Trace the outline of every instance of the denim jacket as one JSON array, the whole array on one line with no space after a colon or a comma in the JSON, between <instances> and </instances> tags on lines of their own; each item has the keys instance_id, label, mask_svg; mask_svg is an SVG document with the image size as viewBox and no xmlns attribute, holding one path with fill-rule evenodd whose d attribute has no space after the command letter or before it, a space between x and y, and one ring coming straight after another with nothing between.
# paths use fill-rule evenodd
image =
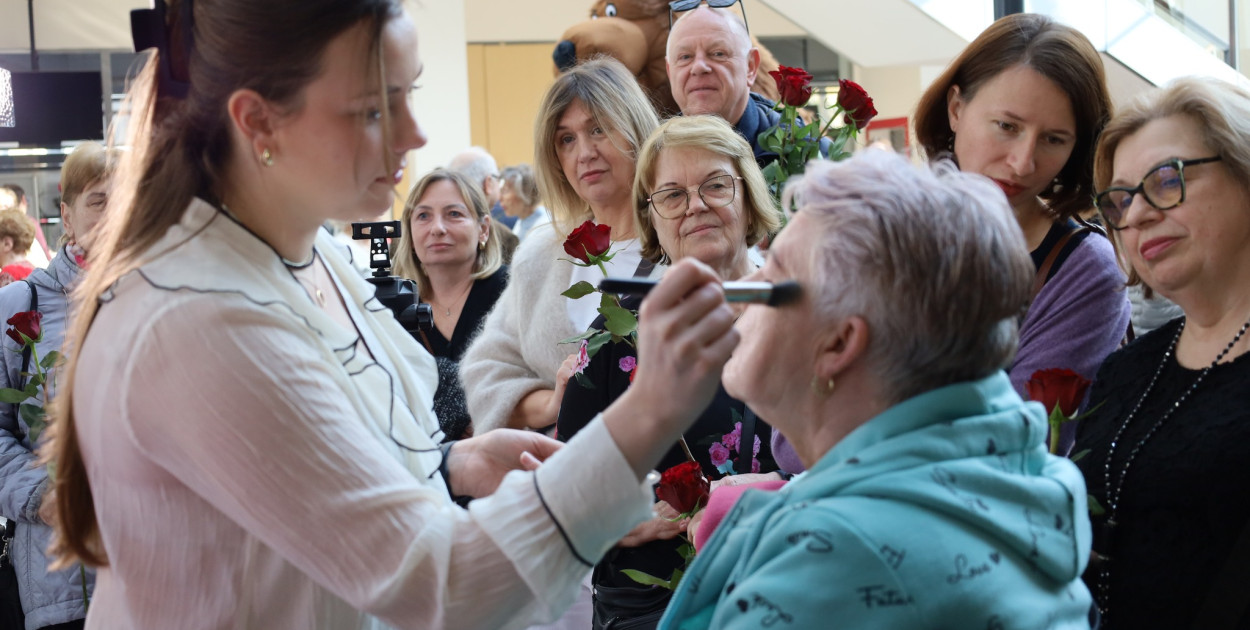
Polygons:
<instances>
[{"instance_id":1,"label":"denim jacket","mask_svg":"<svg viewBox=\"0 0 1250 630\"><path fill-rule=\"evenodd\" d=\"M17 405L0 402L0 517L16 521L16 534L12 551L27 630L32 630L84 618L86 611L83 595L82 574L77 567L49 573L46 552L53 531L38 515L48 481L46 467L38 466L26 425L17 414ZM46 269L37 269L26 279L36 287L43 339L36 347L40 357L61 347L65 332L69 290L77 280L81 270L63 248ZM0 336L0 387L16 387L21 381L22 349L8 336ZM31 295L28 283L18 281L0 288L0 322L5 322L15 313L30 310ZM86 572L89 592L93 581L93 572Z\"/></svg>"}]
</instances>

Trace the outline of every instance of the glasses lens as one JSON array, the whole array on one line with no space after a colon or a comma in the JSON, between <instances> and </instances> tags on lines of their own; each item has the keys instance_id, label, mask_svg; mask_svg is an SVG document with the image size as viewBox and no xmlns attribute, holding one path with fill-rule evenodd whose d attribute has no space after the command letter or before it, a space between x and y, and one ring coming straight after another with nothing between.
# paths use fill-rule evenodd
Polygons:
<instances>
[{"instance_id":1,"label":"glasses lens","mask_svg":"<svg viewBox=\"0 0 1250 630\"><path fill-rule=\"evenodd\" d=\"M1165 210L1174 207L1180 203L1183 197L1184 183L1181 171L1173 164L1165 164L1152 171L1143 179L1142 186L1148 200L1157 208Z\"/></svg>"},{"instance_id":2,"label":"glasses lens","mask_svg":"<svg viewBox=\"0 0 1250 630\"><path fill-rule=\"evenodd\" d=\"M1111 227L1120 227L1124 215L1132 199L1132 194L1124 190L1108 190L1098 195L1096 199L1097 208L1102 214L1107 224Z\"/></svg>"},{"instance_id":3,"label":"glasses lens","mask_svg":"<svg viewBox=\"0 0 1250 630\"><path fill-rule=\"evenodd\" d=\"M654 193L651 198L653 204L659 213L667 218L672 215L678 214L685 211L687 204L687 192L680 189L669 189Z\"/></svg>"},{"instance_id":4,"label":"glasses lens","mask_svg":"<svg viewBox=\"0 0 1250 630\"><path fill-rule=\"evenodd\" d=\"M706 204L710 207L723 207L733 201L735 190L733 177L729 175L722 175L707 180L699 187L699 193Z\"/></svg>"}]
</instances>

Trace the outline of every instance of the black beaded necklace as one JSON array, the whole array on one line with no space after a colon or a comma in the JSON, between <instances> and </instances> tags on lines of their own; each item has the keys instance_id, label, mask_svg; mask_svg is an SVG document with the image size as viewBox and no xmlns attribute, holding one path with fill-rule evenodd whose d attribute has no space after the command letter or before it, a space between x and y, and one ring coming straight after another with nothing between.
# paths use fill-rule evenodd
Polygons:
<instances>
[{"instance_id":1,"label":"black beaded necklace","mask_svg":"<svg viewBox=\"0 0 1250 630\"><path fill-rule=\"evenodd\" d=\"M1191 396L1212 369L1222 361L1250 328L1250 319L1243 325L1231 341L1210 364L1203 369L1193 383L1162 415L1130 451L1113 488L1112 481L1112 462L1118 446L1124 434L1149 396L1173 354L1185 327L1185 320L1182 320L1177 331L1147 387L1112 439L1104 466L1104 486L1107 503L1107 519L1103 526L1103 546L1110 552L1110 541L1118 524L1116 518L1125 482L1131 466L1144 446L1181 405ZM1098 603L1105 623L1109 614L1110 574L1111 556L1096 554L1099 558L1098 589Z\"/></svg>"}]
</instances>

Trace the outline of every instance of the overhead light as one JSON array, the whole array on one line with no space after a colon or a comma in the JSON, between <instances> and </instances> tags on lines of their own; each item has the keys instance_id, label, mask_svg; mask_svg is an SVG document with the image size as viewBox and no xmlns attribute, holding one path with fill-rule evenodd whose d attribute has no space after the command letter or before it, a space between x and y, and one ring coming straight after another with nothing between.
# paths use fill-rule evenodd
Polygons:
<instances>
[{"instance_id":1,"label":"overhead light","mask_svg":"<svg viewBox=\"0 0 1250 630\"><path fill-rule=\"evenodd\" d=\"M11 73L7 70L0 68L0 127L15 127L16 123L14 115L14 106Z\"/></svg>"}]
</instances>

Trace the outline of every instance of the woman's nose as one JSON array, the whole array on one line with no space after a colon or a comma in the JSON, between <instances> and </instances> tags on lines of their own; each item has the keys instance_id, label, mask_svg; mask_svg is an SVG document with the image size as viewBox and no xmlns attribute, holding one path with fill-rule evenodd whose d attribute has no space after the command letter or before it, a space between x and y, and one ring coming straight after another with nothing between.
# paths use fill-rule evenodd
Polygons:
<instances>
[{"instance_id":1,"label":"woman's nose","mask_svg":"<svg viewBox=\"0 0 1250 630\"><path fill-rule=\"evenodd\" d=\"M1008 165L1012 170L1014 175L1021 176L1031 175L1035 170L1035 165L1036 161L1035 156L1037 144L1035 139L1029 138L1022 138L1015 143L1010 152L1008 158Z\"/></svg>"}]
</instances>

